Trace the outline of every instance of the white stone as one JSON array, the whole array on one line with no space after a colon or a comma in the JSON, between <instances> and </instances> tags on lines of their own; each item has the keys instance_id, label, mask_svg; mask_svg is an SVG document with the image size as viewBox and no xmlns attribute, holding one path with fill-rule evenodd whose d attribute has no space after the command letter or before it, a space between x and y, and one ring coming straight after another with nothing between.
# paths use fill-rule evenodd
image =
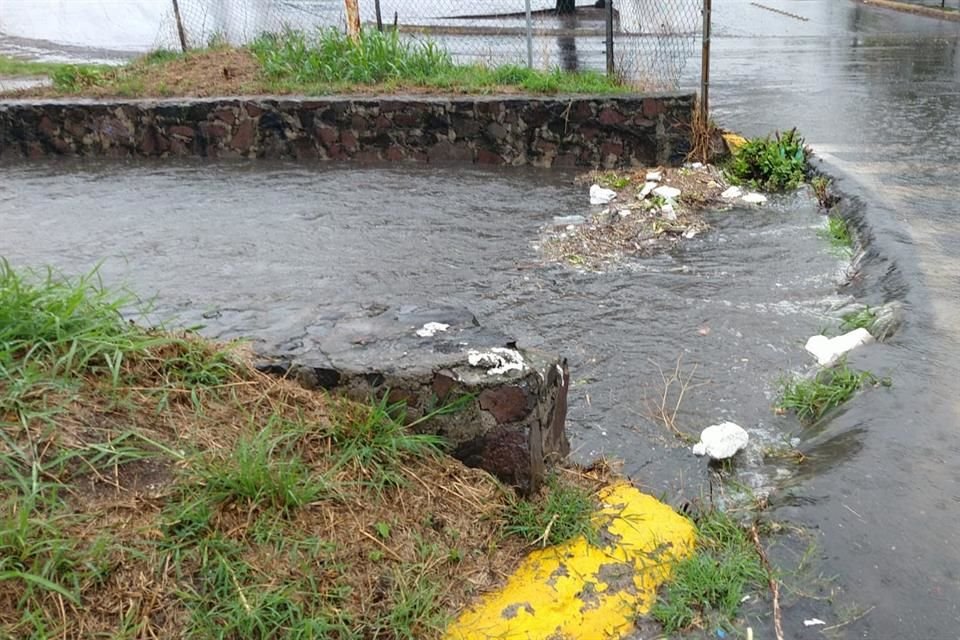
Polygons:
<instances>
[{"instance_id":1,"label":"white stone","mask_svg":"<svg viewBox=\"0 0 960 640\"><path fill-rule=\"evenodd\" d=\"M742 197L743 193L742 189L738 186L732 186L724 190L719 196L724 199L736 199Z\"/></svg>"},{"instance_id":2,"label":"white stone","mask_svg":"<svg viewBox=\"0 0 960 640\"><path fill-rule=\"evenodd\" d=\"M646 174L645 179L648 182L660 182L662 179L662 173L658 171L653 171Z\"/></svg>"},{"instance_id":3,"label":"white stone","mask_svg":"<svg viewBox=\"0 0 960 640\"><path fill-rule=\"evenodd\" d=\"M677 216L674 207L671 203L666 203L668 204L663 205L660 210L662 215L666 220L671 221L677 221Z\"/></svg>"},{"instance_id":4,"label":"white stone","mask_svg":"<svg viewBox=\"0 0 960 640\"><path fill-rule=\"evenodd\" d=\"M428 322L423 325L423 327L417 330L416 334L421 337L433 337L439 332L446 332L451 325L437 322Z\"/></svg>"},{"instance_id":5,"label":"white stone","mask_svg":"<svg viewBox=\"0 0 960 640\"><path fill-rule=\"evenodd\" d=\"M589 192L591 205L599 205L606 204L613 200L616 196L616 192L609 189L606 189L597 184L593 184L591 187Z\"/></svg>"},{"instance_id":6,"label":"white stone","mask_svg":"<svg viewBox=\"0 0 960 640\"><path fill-rule=\"evenodd\" d=\"M526 367L523 357L517 350L499 347L495 347L485 351L469 350L467 359L470 366L487 369L487 375L501 375L510 371L524 371Z\"/></svg>"},{"instance_id":7,"label":"white stone","mask_svg":"<svg viewBox=\"0 0 960 640\"><path fill-rule=\"evenodd\" d=\"M858 328L850 332L833 338L820 335L813 336L806 342L805 349L817 359L819 365L827 367L832 366L845 354L859 346L871 343L874 339L870 332L863 328Z\"/></svg>"},{"instance_id":8,"label":"white stone","mask_svg":"<svg viewBox=\"0 0 960 640\"><path fill-rule=\"evenodd\" d=\"M638 194L638 199L645 199L658 185L658 183L653 181L649 181L644 184L644 186Z\"/></svg>"},{"instance_id":9,"label":"white stone","mask_svg":"<svg viewBox=\"0 0 960 640\"><path fill-rule=\"evenodd\" d=\"M706 455L713 459L719 460L728 459L747 446L749 439L749 434L740 426L731 422L725 422L705 428L702 432L699 442L693 446L692 450L694 454L699 456Z\"/></svg>"},{"instance_id":10,"label":"white stone","mask_svg":"<svg viewBox=\"0 0 960 640\"><path fill-rule=\"evenodd\" d=\"M631 215L632 211L628 209L623 209L618 211L618 216L619 214L620 218L625 218Z\"/></svg>"},{"instance_id":11,"label":"white stone","mask_svg":"<svg viewBox=\"0 0 960 640\"><path fill-rule=\"evenodd\" d=\"M762 204L767 201L767 197L761 194L752 192L746 194L742 196L742 200L750 204Z\"/></svg>"},{"instance_id":12,"label":"white stone","mask_svg":"<svg viewBox=\"0 0 960 640\"><path fill-rule=\"evenodd\" d=\"M691 239L695 237L698 233L697 229L690 227L683 233L683 237L687 239Z\"/></svg>"},{"instance_id":13,"label":"white stone","mask_svg":"<svg viewBox=\"0 0 960 640\"><path fill-rule=\"evenodd\" d=\"M663 185L653 189L653 194L669 199L674 199L678 198L681 194L681 190L671 186Z\"/></svg>"}]
</instances>

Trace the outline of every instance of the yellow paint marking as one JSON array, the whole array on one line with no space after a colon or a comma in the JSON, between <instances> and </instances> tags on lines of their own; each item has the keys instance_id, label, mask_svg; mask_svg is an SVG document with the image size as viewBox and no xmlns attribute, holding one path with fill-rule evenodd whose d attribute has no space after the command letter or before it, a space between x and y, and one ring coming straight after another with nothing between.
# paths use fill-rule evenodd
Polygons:
<instances>
[{"instance_id":1,"label":"yellow paint marking","mask_svg":"<svg viewBox=\"0 0 960 640\"><path fill-rule=\"evenodd\" d=\"M447 631L445 640L545 640L549 639L606 640L623 636L632 629L635 615L649 611L655 601L657 588L671 573L672 563L690 554L696 537L692 523L666 505L626 483L619 483L606 488L600 495L602 508L596 517L604 547L594 547L582 537L557 546L535 551L528 557L500 591L489 594L478 604L464 612Z\"/></svg>"},{"instance_id":2,"label":"yellow paint marking","mask_svg":"<svg viewBox=\"0 0 960 640\"><path fill-rule=\"evenodd\" d=\"M722 134L724 140L730 153L734 153L742 146L747 143L746 139L739 135L731 132L727 132Z\"/></svg>"}]
</instances>

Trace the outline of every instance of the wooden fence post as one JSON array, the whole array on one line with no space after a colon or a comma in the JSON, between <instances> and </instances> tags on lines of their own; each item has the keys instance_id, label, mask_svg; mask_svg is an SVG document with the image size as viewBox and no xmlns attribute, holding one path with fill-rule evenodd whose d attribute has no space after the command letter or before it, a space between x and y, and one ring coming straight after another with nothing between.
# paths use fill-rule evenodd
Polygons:
<instances>
[{"instance_id":1,"label":"wooden fence post","mask_svg":"<svg viewBox=\"0 0 960 640\"><path fill-rule=\"evenodd\" d=\"M350 38L356 42L359 41L361 29L358 0L345 0L347 32Z\"/></svg>"}]
</instances>

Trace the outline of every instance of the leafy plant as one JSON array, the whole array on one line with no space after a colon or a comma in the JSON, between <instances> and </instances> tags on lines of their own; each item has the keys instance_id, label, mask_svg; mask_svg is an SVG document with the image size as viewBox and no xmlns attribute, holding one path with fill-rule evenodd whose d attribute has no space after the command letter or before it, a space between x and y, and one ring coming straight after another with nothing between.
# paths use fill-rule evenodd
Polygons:
<instances>
[{"instance_id":1,"label":"leafy plant","mask_svg":"<svg viewBox=\"0 0 960 640\"><path fill-rule=\"evenodd\" d=\"M735 152L727 169L727 175L731 182L746 184L754 188L772 192L785 191L798 187L805 179L807 168L807 151L802 137L798 134L796 128L782 134L776 133L774 137L756 138L748 141Z\"/></svg>"}]
</instances>

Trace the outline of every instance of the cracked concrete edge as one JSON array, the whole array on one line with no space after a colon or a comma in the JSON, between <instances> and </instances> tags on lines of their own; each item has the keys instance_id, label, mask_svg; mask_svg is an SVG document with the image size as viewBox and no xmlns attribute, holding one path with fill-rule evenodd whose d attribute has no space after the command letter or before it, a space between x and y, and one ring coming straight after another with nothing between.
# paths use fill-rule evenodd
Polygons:
<instances>
[{"instance_id":1,"label":"cracked concrete edge","mask_svg":"<svg viewBox=\"0 0 960 640\"><path fill-rule=\"evenodd\" d=\"M604 489L600 494L601 508L594 518L602 533L603 547L592 546L582 537L563 544L535 551L529 555L500 590L488 594L461 614L446 632L445 640L527 640L531 638L576 638L580 640L605 640L623 638L633 630L637 615L649 612L655 601L658 587L671 576L673 563L693 553L696 530L691 522L668 506L625 482L620 482Z\"/></svg>"}]
</instances>

